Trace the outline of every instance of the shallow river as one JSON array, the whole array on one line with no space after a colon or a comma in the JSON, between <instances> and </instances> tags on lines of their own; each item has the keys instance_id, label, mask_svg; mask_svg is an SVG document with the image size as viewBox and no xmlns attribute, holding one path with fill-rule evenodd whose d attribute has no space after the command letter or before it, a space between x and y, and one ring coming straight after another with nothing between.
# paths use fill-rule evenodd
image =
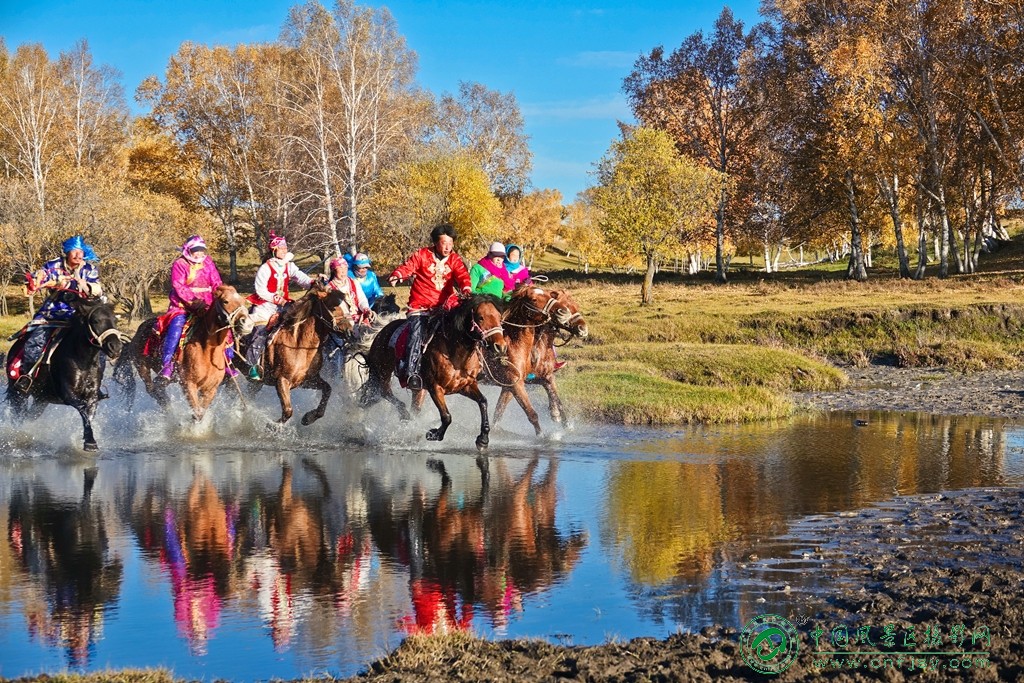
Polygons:
<instances>
[{"instance_id":1,"label":"shallow river","mask_svg":"<svg viewBox=\"0 0 1024 683\"><path fill-rule=\"evenodd\" d=\"M376 414L357 428L329 424L269 431L262 425L272 410L270 401L244 412L236 405L197 432L180 413L115 419L113 407L100 417L98 457L78 453L80 425L69 409L51 409L35 426L0 425L0 677L42 672L164 666L183 677L241 681L322 673L351 675L395 646L409 633L465 628L490 637L538 637L578 645L695 630L712 623L740 626L753 615L769 611L786 614L824 593L813 546L795 530L817 515L835 515L904 494L1024 482L1024 426L997 420L912 415L838 414L753 426L664 430L580 426L554 438L533 439L524 420L492 435L490 458L479 461L471 447L473 411L460 413L444 445L421 440L432 417L397 427L390 415Z\"/></svg>"}]
</instances>

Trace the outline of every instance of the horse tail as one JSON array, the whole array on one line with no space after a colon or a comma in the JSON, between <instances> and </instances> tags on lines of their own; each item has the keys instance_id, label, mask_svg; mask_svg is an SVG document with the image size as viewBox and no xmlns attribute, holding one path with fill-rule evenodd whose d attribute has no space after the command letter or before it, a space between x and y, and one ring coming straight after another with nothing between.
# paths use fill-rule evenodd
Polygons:
<instances>
[{"instance_id":1,"label":"horse tail","mask_svg":"<svg viewBox=\"0 0 1024 683\"><path fill-rule=\"evenodd\" d=\"M368 372L368 378L357 391L359 405L364 408L371 406L383 398L385 383L390 383L391 377L391 371L385 371L384 355L392 352L389 346L390 338L395 326L402 323L394 321L376 333L368 351L363 353Z\"/></svg>"},{"instance_id":2,"label":"horse tail","mask_svg":"<svg viewBox=\"0 0 1024 683\"><path fill-rule=\"evenodd\" d=\"M124 390L129 408L134 404L136 388L136 371L133 364L141 360L144 345L156 322L155 318L142 323L131 340L126 344L116 362L113 371L113 377L116 383Z\"/></svg>"}]
</instances>

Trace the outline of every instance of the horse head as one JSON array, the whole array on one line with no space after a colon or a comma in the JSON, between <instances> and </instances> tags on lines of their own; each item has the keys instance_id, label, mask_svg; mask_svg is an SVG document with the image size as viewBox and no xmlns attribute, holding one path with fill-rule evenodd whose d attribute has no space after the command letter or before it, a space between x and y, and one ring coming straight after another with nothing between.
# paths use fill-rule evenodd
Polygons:
<instances>
[{"instance_id":1,"label":"horse head","mask_svg":"<svg viewBox=\"0 0 1024 683\"><path fill-rule=\"evenodd\" d=\"M509 304L504 315L506 323L513 326L536 327L550 321L552 317L551 311L556 302L552 294L538 287L530 285L523 285L516 289L509 300Z\"/></svg>"},{"instance_id":2,"label":"horse head","mask_svg":"<svg viewBox=\"0 0 1024 683\"><path fill-rule=\"evenodd\" d=\"M401 309L397 302L395 294L391 293L380 297L376 300L371 308L376 315L383 316L391 316L400 313Z\"/></svg>"},{"instance_id":3,"label":"horse head","mask_svg":"<svg viewBox=\"0 0 1024 683\"><path fill-rule=\"evenodd\" d=\"M567 332L582 339L588 336L589 330L581 312L578 303L564 290L550 292L554 304L550 310L552 322L556 328Z\"/></svg>"},{"instance_id":4,"label":"horse head","mask_svg":"<svg viewBox=\"0 0 1024 683\"><path fill-rule=\"evenodd\" d=\"M508 344L503 333L502 324L502 314L499 308L499 301L494 297L487 295L475 295L461 305L468 313L467 319L468 327L466 331L470 337L482 342L500 355L506 355L508 348Z\"/></svg>"},{"instance_id":5,"label":"horse head","mask_svg":"<svg viewBox=\"0 0 1024 683\"><path fill-rule=\"evenodd\" d=\"M347 337L352 333L353 325L343 293L336 290L328 290L319 286L312 288L307 296L317 297L315 314L328 326L331 332Z\"/></svg>"},{"instance_id":6,"label":"horse head","mask_svg":"<svg viewBox=\"0 0 1024 683\"><path fill-rule=\"evenodd\" d=\"M103 353L112 359L116 359L121 353L126 338L117 328L117 320L111 304L105 302L102 298L78 298L72 301L72 305L84 326L86 336L90 344L101 349Z\"/></svg>"},{"instance_id":7,"label":"horse head","mask_svg":"<svg viewBox=\"0 0 1024 683\"><path fill-rule=\"evenodd\" d=\"M252 332L254 324L249 314L247 301L237 291L233 286L221 284L214 292L214 307L217 312L218 322L231 330L238 337L243 337Z\"/></svg>"}]
</instances>

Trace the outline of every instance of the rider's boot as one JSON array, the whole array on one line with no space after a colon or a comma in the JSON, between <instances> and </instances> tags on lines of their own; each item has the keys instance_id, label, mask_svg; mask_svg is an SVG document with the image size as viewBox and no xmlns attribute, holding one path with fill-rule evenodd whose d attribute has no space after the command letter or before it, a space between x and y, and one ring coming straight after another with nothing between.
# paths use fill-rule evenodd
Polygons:
<instances>
[{"instance_id":1,"label":"rider's boot","mask_svg":"<svg viewBox=\"0 0 1024 683\"><path fill-rule=\"evenodd\" d=\"M423 388L422 378L419 373L422 353L422 340L423 330L426 320L426 315L409 316L410 332L408 342L408 369L407 386L410 390L417 391Z\"/></svg>"},{"instance_id":2,"label":"rider's boot","mask_svg":"<svg viewBox=\"0 0 1024 683\"><path fill-rule=\"evenodd\" d=\"M228 346L225 350L225 357L226 363L225 367L226 375L231 378L235 378L240 374L238 370L233 367L232 363L234 355L234 347Z\"/></svg>"},{"instance_id":3,"label":"rider's boot","mask_svg":"<svg viewBox=\"0 0 1024 683\"><path fill-rule=\"evenodd\" d=\"M185 315L178 315L170 320L164 333L162 352L162 368L157 378L157 382L165 384L170 383L174 370L174 356L177 350L181 337L186 317Z\"/></svg>"}]
</instances>

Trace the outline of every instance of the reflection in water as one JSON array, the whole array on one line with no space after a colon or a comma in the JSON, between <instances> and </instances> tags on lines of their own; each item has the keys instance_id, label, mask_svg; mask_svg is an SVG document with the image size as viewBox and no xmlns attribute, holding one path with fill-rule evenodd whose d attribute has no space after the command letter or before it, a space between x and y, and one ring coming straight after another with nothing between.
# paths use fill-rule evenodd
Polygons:
<instances>
[{"instance_id":1,"label":"reflection in water","mask_svg":"<svg viewBox=\"0 0 1024 683\"><path fill-rule=\"evenodd\" d=\"M84 467L55 458L0 459L0 526L8 530L0 547L0 676L75 668L165 665L184 678L291 679L313 672L351 675L411 634L468 629L487 635L570 637L577 643L669 633L716 622L737 627L758 612L788 613L795 595L819 596L830 575L792 522L809 515L849 510L905 494L1024 481L1024 437L1019 427L999 421L867 414L812 418L773 425L686 430L683 434L621 429L558 444L558 452L529 450L480 460L460 453L339 449L336 444L305 445L303 452L243 451L234 445L182 453L175 444L107 456Z\"/></svg>"},{"instance_id":2,"label":"reflection in water","mask_svg":"<svg viewBox=\"0 0 1024 683\"><path fill-rule=\"evenodd\" d=\"M123 572L121 559L110 552L104 514L91 496L97 470L91 467L84 472L81 499L73 500L56 498L43 482L21 481L11 492L8 515L8 540L20 567L35 580L33 594L23 602L30 636L65 650L68 664L77 667L87 665L96 639L100 637L105 612L117 602Z\"/></svg>"},{"instance_id":3,"label":"reflection in water","mask_svg":"<svg viewBox=\"0 0 1024 683\"><path fill-rule=\"evenodd\" d=\"M231 591L233 582L238 512L236 505L226 505L208 476L197 471L184 499L176 500L155 486L148 489L131 517L132 527L144 552L151 559L156 561L170 578L175 620L180 634L185 636L194 654L205 654L208 640L217 626L224 601Z\"/></svg>"},{"instance_id":4,"label":"reflection in water","mask_svg":"<svg viewBox=\"0 0 1024 683\"><path fill-rule=\"evenodd\" d=\"M841 415L774 427L740 427L725 429L710 440L704 432L646 444L644 450L649 456L687 454L686 460L614 461L607 477L607 503L600 537L611 555L620 556L633 582L639 608L658 620L667 619L683 624L741 623L767 608L749 598L764 595L790 607L787 591L812 592L820 589L818 566L798 543L756 542L760 536L785 534L789 521L800 516L858 508L898 495L1004 484L1006 433L984 418L873 414L858 416Z\"/></svg>"},{"instance_id":5,"label":"reflection in water","mask_svg":"<svg viewBox=\"0 0 1024 683\"><path fill-rule=\"evenodd\" d=\"M453 494L451 477L441 460L428 460L428 466L440 476L441 489L437 498L430 501L421 485L414 488L411 506L396 515L394 501L372 477L368 478L369 520L375 543L386 557L408 568L413 613L402 618L403 629L408 633L429 633L468 629L472 621L474 605L481 606L495 629L502 630L513 613L523 611L522 596L550 586L570 571L586 542L585 534L575 529L563 536L555 526L557 461L549 461L544 476L538 484L533 481L540 460L533 458L520 475L512 477L505 460L497 460L495 476L485 459L477 459L481 480L481 493L471 501Z\"/></svg>"}]
</instances>

